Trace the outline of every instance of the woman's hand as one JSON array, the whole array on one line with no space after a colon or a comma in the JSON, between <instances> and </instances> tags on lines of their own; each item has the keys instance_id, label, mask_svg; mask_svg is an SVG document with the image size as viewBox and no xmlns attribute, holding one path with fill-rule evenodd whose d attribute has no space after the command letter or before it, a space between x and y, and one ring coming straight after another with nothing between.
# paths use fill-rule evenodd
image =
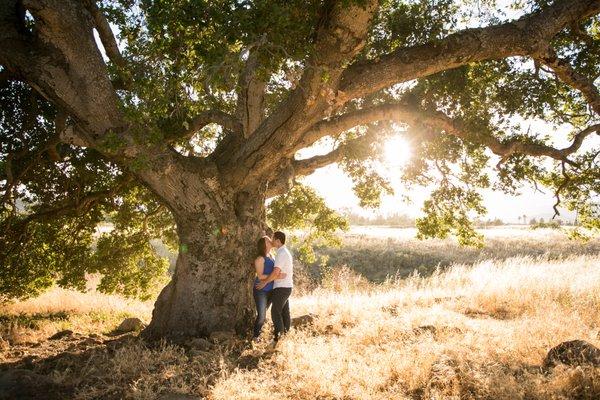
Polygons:
<instances>
[{"instance_id":1,"label":"woman's hand","mask_svg":"<svg viewBox=\"0 0 600 400\"><path fill-rule=\"evenodd\" d=\"M255 288L259 290L262 290L267 284L267 282L263 281L261 281L255 285Z\"/></svg>"}]
</instances>

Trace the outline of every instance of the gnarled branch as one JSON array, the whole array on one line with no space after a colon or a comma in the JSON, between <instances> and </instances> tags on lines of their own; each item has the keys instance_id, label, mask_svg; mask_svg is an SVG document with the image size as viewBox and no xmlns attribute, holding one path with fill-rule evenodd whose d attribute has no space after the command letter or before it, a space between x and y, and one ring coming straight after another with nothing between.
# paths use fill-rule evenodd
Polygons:
<instances>
[{"instance_id":1,"label":"gnarled branch","mask_svg":"<svg viewBox=\"0 0 600 400\"><path fill-rule=\"evenodd\" d=\"M409 108L399 104L386 104L358 110L356 111L338 115L314 124L303 136L300 142L296 144L295 149L298 150L310 146L320 139L327 136L336 136L354 127L377 121L397 121L407 116L406 112Z\"/></svg>"},{"instance_id":2,"label":"gnarled branch","mask_svg":"<svg viewBox=\"0 0 600 400\"><path fill-rule=\"evenodd\" d=\"M315 141L322 137L338 135L343 132L354 127L372 122L385 120L403 123L413 126L428 126L467 141L475 141L487 147L495 154L504 157L519 153L532 156L547 156L557 160L565 161L569 163L568 156L579 150L583 142L590 134L600 131L600 124L593 125L576 134L570 146L560 149L537 143L530 143L515 139L507 141L503 141L493 136L470 132L468 128L458 120L452 119L442 112L421 110L414 106L403 104L385 104L337 116L329 120L318 123L307 133L308 137ZM327 158L314 159L314 163L324 167ZM335 158L333 153L331 159Z\"/></svg>"},{"instance_id":3,"label":"gnarled branch","mask_svg":"<svg viewBox=\"0 0 600 400\"><path fill-rule=\"evenodd\" d=\"M219 110L206 110L197 115L191 122L186 130L180 135L175 135L170 139L175 139L190 138L200 130L206 126L212 123L218 124L226 130L237 134L241 134L243 130L242 124L236 118L231 115Z\"/></svg>"},{"instance_id":4,"label":"gnarled branch","mask_svg":"<svg viewBox=\"0 0 600 400\"><path fill-rule=\"evenodd\" d=\"M400 48L375 60L355 63L344 72L340 89L350 99L364 96L395 84L408 81L471 63L491 59L498 59L514 56L534 55L544 50L550 40L562 29L568 25L600 12L600 0L560 0L540 11L523 17L516 21L482 28L464 30L450 35L444 39L417 46Z\"/></svg>"},{"instance_id":5,"label":"gnarled branch","mask_svg":"<svg viewBox=\"0 0 600 400\"><path fill-rule=\"evenodd\" d=\"M118 106L118 100L108 76L105 65L94 38L89 14L81 2L74 1L38 0L22 0L23 5L35 17L35 30L30 32L23 28L22 16L17 12L17 1L6 1L0 9L0 63L21 76L39 93L82 123L85 129L100 137L110 130L123 126L122 114Z\"/></svg>"},{"instance_id":6,"label":"gnarled branch","mask_svg":"<svg viewBox=\"0 0 600 400\"><path fill-rule=\"evenodd\" d=\"M264 118L264 98L266 83L258 74L259 62L259 47L264 43L264 37L248 50L248 56L239 80L239 89L237 107L237 114L243 125L243 136L248 137L253 133L260 124Z\"/></svg>"},{"instance_id":7,"label":"gnarled branch","mask_svg":"<svg viewBox=\"0 0 600 400\"><path fill-rule=\"evenodd\" d=\"M126 61L120 51L115 37L108 21L102 12L98 8L94 0L87 0L87 6L93 18L95 26L107 56L114 63L123 69L126 65Z\"/></svg>"},{"instance_id":8,"label":"gnarled branch","mask_svg":"<svg viewBox=\"0 0 600 400\"><path fill-rule=\"evenodd\" d=\"M353 59L364 46L371 20L378 6L378 0L368 0L359 4L346 4L342 1L325 2L321 24L317 28L315 38L315 49L312 56L306 63L306 67L297 87L290 94L257 129L240 148L230 152L221 152L224 156L219 159L220 166L230 179L240 182L252 177L265 176L276 163L292 156L294 144L308 127L330 113L344 99L338 98L337 88L345 65ZM278 152L274 154L272 148L277 148Z\"/></svg>"},{"instance_id":9,"label":"gnarled branch","mask_svg":"<svg viewBox=\"0 0 600 400\"><path fill-rule=\"evenodd\" d=\"M596 114L600 115L600 93L594 84L593 80L579 73L570 65L568 61L560 58L553 49L549 48L545 53L539 57L539 61L550 68L551 68L559 79L576 90L580 91L592 109Z\"/></svg>"},{"instance_id":10,"label":"gnarled branch","mask_svg":"<svg viewBox=\"0 0 600 400\"><path fill-rule=\"evenodd\" d=\"M340 161L343 157L345 153L345 145L341 145L336 148L328 153L321 155L314 156L310 158L298 160L294 160L293 165L296 176L304 176L309 175L318 169L326 166Z\"/></svg>"}]
</instances>

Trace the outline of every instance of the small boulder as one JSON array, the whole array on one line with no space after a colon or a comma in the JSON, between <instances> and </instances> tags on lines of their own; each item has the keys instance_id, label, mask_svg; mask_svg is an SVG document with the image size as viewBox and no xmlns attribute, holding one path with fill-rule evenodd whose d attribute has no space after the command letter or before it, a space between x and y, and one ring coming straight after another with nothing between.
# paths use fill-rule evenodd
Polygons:
<instances>
[{"instance_id":1,"label":"small boulder","mask_svg":"<svg viewBox=\"0 0 600 400\"><path fill-rule=\"evenodd\" d=\"M103 343L102 340L99 339L95 337L89 336L89 337L82 339L84 340L80 343L86 346L91 346L98 345Z\"/></svg>"},{"instance_id":2,"label":"small boulder","mask_svg":"<svg viewBox=\"0 0 600 400\"><path fill-rule=\"evenodd\" d=\"M192 349L202 351L206 351L212 348L212 344L209 340L202 338L194 338L189 340L186 344Z\"/></svg>"},{"instance_id":3,"label":"small boulder","mask_svg":"<svg viewBox=\"0 0 600 400\"><path fill-rule=\"evenodd\" d=\"M555 366L559 364L563 364L571 366L580 366L585 365L600 366L600 349L585 341L581 340L574 340L561 343L549 351L543 363L543 368L547 369Z\"/></svg>"},{"instance_id":4,"label":"small boulder","mask_svg":"<svg viewBox=\"0 0 600 400\"><path fill-rule=\"evenodd\" d=\"M140 331L145 328L145 324L138 318L127 318L115 329L114 333L118 334L137 331Z\"/></svg>"},{"instance_id":5,"label":"small boulder","mask_svg":"<svg viewBox=\"0 0 600 400\"><path fill-rule=\"evenodd\" d=\"M49 340L59 340L65 338L69 338L73 336L73 331L71 330L62 330L49 337Z\"/></svg>"},{"instance_id":6,"label":"small boulder","mask_svg":"<svg viewBox=\"0 0 600 400\"><path fill-rule=\"evenodd\" d=\"M210 334L209 338L211 342L216 343L224 343L229 342L236 341L238 338L235 332L231 331L215 331Z\"/></svg>"},{"instance_id":7,"label":"small boulder","mask_svg":"<svg viewBox=\"0 0 600 400\"><path fill-rule=\"evenodd\" d=\"M307 314L297 317L293 318L291 321L291 325L295 328L299 328L306 327L312 325L317 317L317 315L313 314Z\"/></svg>"}]
</instances>

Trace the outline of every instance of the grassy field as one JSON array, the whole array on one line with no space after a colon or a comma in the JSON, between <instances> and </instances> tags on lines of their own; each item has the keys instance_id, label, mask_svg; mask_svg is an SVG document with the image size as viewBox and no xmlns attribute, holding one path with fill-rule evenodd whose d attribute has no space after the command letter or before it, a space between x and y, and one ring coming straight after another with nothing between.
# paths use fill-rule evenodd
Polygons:
<instances>
[{"instance_id":1,"label":"grassy field","mask_svg":"<svg viewBox=\"0 0 600 400\"><path fill-rule=\"evenodd\" d=\"M345 265L374 282L382 282L391 277L406 277L416 271L422 275L430 274L439 267L444 268L453 264L463 264L470 265L488 260L503 260L513 257L531 256L549 259L562 259L571 255L600 254L600 239L594 239L587 242L570 240L566 231L551 229L540 229L532 230L524 226L498 227L479 230L486 238L483 249L458 246L455 239L437 240L438 239L420 240L415 238L416 232L413 228L367 227L355 226L344 236L342 248L322 248L317 253L329 256L329 264L333 266ZM319 276L319 269L316 265L311 267L311 275Z\"/></svg>"},{"instance_id":2,"label":"grassy field","mask_svg":"<svg viewBox=\"0 0 600 400\"><path fill-rule=\"evenodd\" d=\"M57 289L31 301L4 306L0 311L2 320L1 369L24 368L49 377L47 398L102 399L155 399L167 393L185 393L211 399L384 399L600 399L600 368L559 366L547 372L540 367L549 349L565 340L582 339L600 347L600 254L571 255L580 251L561 242L548 242L545 234L543 245L534 235L520 249L532 248L535 255L511 257L517 244L505 245L506 253L497 252L494 260L476 261L482 255L466 252L455 256L465 264L453 264L420 277L395 278L376 285L346 266L332 269L317 288L291 300L293 316L315 313L313 324L292 331L273 352L269 350L266 342L253 346L242 338L206 343L201 350L192 344L177 345L162 343L148 344L131 335L110 336L110 331L126 316L137 316L148 322L152 305L94 293L81 294ZM431 253L440 255L457 250L451 244L439 242ZM46 338L62 329L72 329L74 333L55 341ZM345 239L375 246L382 240L350 237ZM403 242L396 239L394 245L401 248Z\"/></svg>"}]
</instances>

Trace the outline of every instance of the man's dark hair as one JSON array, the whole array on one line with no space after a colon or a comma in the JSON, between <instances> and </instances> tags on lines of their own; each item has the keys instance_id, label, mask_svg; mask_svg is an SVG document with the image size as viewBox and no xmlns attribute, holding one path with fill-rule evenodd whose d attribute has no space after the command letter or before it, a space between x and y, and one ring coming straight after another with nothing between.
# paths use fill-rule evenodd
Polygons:
<instances>
[{"instance_id":1,"label":"man's dark hair","mask_svg":"<svg viewBox=\"0 0 600 400\"><path fill-rule=\"evenodd\" d=\"M273 240L278 240L283 244L285 244L286 239L286 235L283 232L279 231L275 231L273 235Z\"/></svg>"}]
</instances>

